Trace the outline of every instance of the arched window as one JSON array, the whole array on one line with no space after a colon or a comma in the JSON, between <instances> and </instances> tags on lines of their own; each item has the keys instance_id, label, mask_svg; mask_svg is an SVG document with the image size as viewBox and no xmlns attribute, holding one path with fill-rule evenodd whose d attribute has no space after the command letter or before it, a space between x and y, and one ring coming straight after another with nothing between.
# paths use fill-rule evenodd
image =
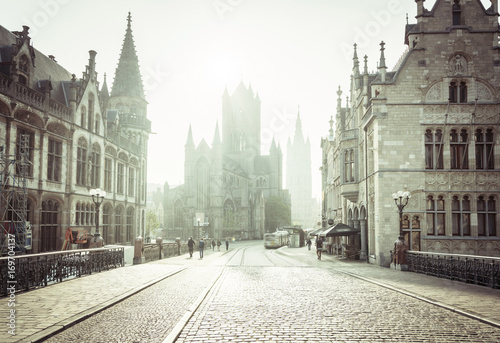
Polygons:
<instances>
[{"instance_id":1,"label":"arched window","mask_svg":"<svg viewBox=\"0 0 500 343\"><path fill-rule=\"evenodd\" d=\"M115 211L115 243L121 243L122 241L123 220L122 217L122 209L121 207L117 207Z\"/></svg>"},{"instance_id":2,"label":"arched window","mask_svg":"<svg viewBox=\"0 0 500 343\"><path fill-rule=\"evenodd\" d=\"M226 200L223 210L223 217L224 215L223 224L225 229L234 229L236 226L237 221L236 220L235 210L233 202L230 200Z\"/></svg>"},{"instance_id":3,"label":"arched window","mask_svg":"<svg viewBox=\"0 0 500 343\"><path fill-rule=\"evenodd\" d=\"M183 227L183 206L181 201L179 200L178 199L175 203L174 208L174 227L178 228Z\"/></svg>"},{"instance_id":4,"label":"arched window","mask_svg":"<svg viewBox=\"0 0 500 343\"><path fill-rule=\"evenodd\" d=\"M459 135L457 130L453 129L450 133L450 165L451 169L468 169L468 133L466 129L461 130Z\"/></svg>"},{"instance_id":5,"label":"arched window","mask_svg":"<svg viewBox=\"0 0 500 343\"><path fill-rule=\"evenodd\" d=\"M198 210L202 211L208 208L209 204L209 199L210 193L209 189L210 185L209 180L210 175L209 174L209 166L206 160L200 160L196 165L196 173L195 177L196 191L196 205Z\"/></svg>"},{"instance_id":6,"label":"arched window","mask_svg":"<svg viewBox=\"0 0 500 343\"><path fill-rule=\"evenodd\" d=\"M480 196L477 201L478 228L478 236L488 236L492 237L496 236L496 203L495 198L491 195L487 200L484 196Z\"/></svg>"},{"instance_id":7,"label":"arched window","mask_svg":"<svg viewBox=\"0 0 500 343\"><path fill-rule=\"evenodd\" d=\"M109 230L110 220L109 218L111 210L109 205L104 205L102 211L102 236L105 242L109 241Z\"/></svg>"},{"instance_id":8,"label":"arched window","mask_svg":"<svg viewBox=\"0 0 500 343\"><path fill-rule=\"evenodd\" d=\"M133 236L132 226L133 222L133 209L134 208L130 207L127 209L126 218L126 242L132 242Z\"/></svg>"},{"instance_id":9,"label":"arched window","mask_svg":"<svg viewBox=\"0 0 500 343\"><path fill-rule=\"evenodd\" d=\"M87 127L89 131L92 131L94 127L95 123L94 122L94 96L91 92L89 95L88 102L88 125Z\"/></svg>"},{"instance_id":10,"label":"arched window","mask_svg":"<svg viewBox=\"0 0 500 343\"><path fill-rule=\"evenodd\" d=\"M445 202L443 196L438 196L436 200L432 195L427 197L426 207L427 231L427 235L445 235Z\"/></svg>"},{"instance_id":11,"label":"arched window","mask_svg":"<svg viewBox=\"0 0 500 343\"><path fill-rule=\"evenodd\" d=\"M94 188L100 187L101 159L101 150L99 145L95 143L92 147L91 163L90 182L91 187L96 187Z\"/></svg>"},{"instance_id":12,"label":"arched window","mask_svg":"<svg viewBox=\"0 0 500 343\"><path fill-rule=\"evenodd\" d=\"M494 135L492 129L483 130L478 128L475 133L475 149L476 165L476 169L494 169Z\"/></svg>"},{"instance_id":13,"label":"arched window","mask_svg":"<svg viewBox=\"0 0 500 343\"><path fill-rule=\"evenodd\" d=\"M86 113L86 109L83 105L82 107L81 110L81 116L80 120L81 118L80 124L82 128L85 128L86 126L86 117L87 119Z\"/></svg>"},{"instance_id":14,"label":"arched window","mask_svg":"<svg viewBox=\"0 0 500 343\"><path fill-rule=\"evenodd\" d=\"M454 196L452 200L452 234L455 236L471 236L470 219L471 214L470 211L470 201L468 196L464 196L461 200L458 196Z\"/></svg>"},{"instance_id":15,"label":"arched window","mask_svg":"<svg viewBox=\"0 0 500 343\"><path fill-rule=\"evenodd\" d=\"M41 236L40 240L41 240L40 252L56 251L57 241L58 221L59 211L59 206L58 201L48 200L42 202L41 222L40 225Z\"/></svg>"},{"instance_id":16,"label":"arched window","mask_svg":"<svg viewBox=\"0 0 500 343\"><path fill-rule=\"evenodd\" d=\"M76 177L76 181L77 185L82 185L82 186L86 185L87 179L87 144L84 138L80 138L78 142L77 150L77 154Z\"/></svg>"}]
</instances>

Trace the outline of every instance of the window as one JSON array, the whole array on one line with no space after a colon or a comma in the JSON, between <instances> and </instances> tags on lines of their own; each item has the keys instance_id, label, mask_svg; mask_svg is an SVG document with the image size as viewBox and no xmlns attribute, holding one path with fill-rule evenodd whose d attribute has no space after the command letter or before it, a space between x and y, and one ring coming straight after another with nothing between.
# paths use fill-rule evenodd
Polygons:
<instances>
[{"instance_id":1,"label":"window","mask_svg":"<svg viewBox=\"0 0 500 343\"><path fill-rule=\"evenodd\" d=\"M434 134L429 128L425 133L425 157L426 169L443 169L443 135L440 129L436 130Z\"/></svg>"},{"instance_id":2,"label":"window","mask_svg":"<svg viewBox=\"0 0 500 343\"><path fill-rule=\"evenodd\" d=\"M59 205L57 202L50 200L42 202L41 222L40 226L41 234L41 243L40 250L41 252L54 251L56 250L57 236L58 223Z\"/></svg>"},{"instance_id":3,"label":"window","mask_svg":"<svg viewBox=\"0 0 500 343\"><path fill-rule=\"evenodd\" d=\"M354 169L353 171L354 165L354 152L353 150L349 150L345 152L344 163L344 174L345 182L353 182L354 180Z\"/></svg>"},{"instance_id":4,"label":"window","mask_svg":"<svg viewBox=\"0 0 500 343\"><path fill-rule=\"evenodd\" d=\"M128 195L130 196L134 196L135 194L135 169L131 167L129 167L128 178Z\"/></svg>"},{"instance_id":5,"label":"window","mask_svg":"<svg viewBox=\"0 0 500 343\"><path fill-rule=\"evenodd\" d=\"M476 165L476 169L494 169L494 137L493 130L491 129L484 130L478 129L475 134L475 147Z\"/></svg>"},{"instance_id":6,"label":"window","mask_svg":"<svg viewBox=\"0 0 500 343\"><path fill-rule=\"evenodd\" d=\"M480 196L477 202L478 224L478 236L496 236L496 203L495 198L491 196L486 200L484 196Z\"/></svg>"},{"instance_id":7,"label":"window","mask_svg":"<svg viewBox=\"0 0 500 343\"><path fill-rule=\"evenodd\" d=\"M174 209L174 227L183 227L183 206L180 200L179 200L177 201L176 201Z\"/></svg>"},{"instance_id":8,"label":"window","mask_svg":"<svg viewBox=\"0 0 500 343\"><path fill-rule=\"evenodd\" d=\"M459 3L461 1L457 0L454 0L454 3L452 7L452 25L461 25L461 7Z\"/></svg>"},{"instance_id":9,"label":"window","mask_svg":"<svg viewBox=\"0 0 500 343\"><path fill-rule=\"evenodd\" d=\"M122 232L122 223L123 225L122 218L122 208L120 207L118 207L115 212L115 243L120 243L122 240L121 234Z\"/></svg>"},{"instance_id":10,"label":"window","mask_svg":"<svg viewBox=\"0 0 500 343\"><path fill-rule=\"evenodd\" d=\"M83 107L81 109L81 119L80 124L82 128L85 128L86 122L86 109L87 108Z\"/></svg>"},{"instance_id":11,"label":"window","mask_svg":"<svg viewBox=\"0 0 500 343\"><path fill-rule=\"evenodd\" d=\"M104 183L104 190L108 192L111 192L112 190L112 160L108 158L105 158Z\"/></svg>"},{"instance_id":12,"label":"window","mask_svg":"<svg viewBox=\"0 0 500 343\"><path fill-rule=\"evenodd\" d=\"M105 205L103 206L102 215L102 236L105 242L108 241L109 227L110 222L109 221L110 211L110 207L109 205Z\"/></svg>"},{"instance_id":13,"label":"window","mask_svg":"<svg viewBox=\"0 0 500 343\"><path fill-rule=\"evenodd\" d=\"M88 125L87 127L89 131L93 131L91 130L93 129L95 124L94 121L94 96L93 94L89 94L88 105Z\"/></svg>"},{"instance_id":14,"label":"window","mask_svg":"<svg viewBox=\"0 0 500 343\"><path fill-rule=\"evenodd\" d=\"M468 169L468 135L467 130L461 130L460 135L457 130L451 130L450 135L450 165L451 169Z\"/></svg>"},{"instance_id":15,"label":"window","mask_svg":"<svg viewBox=\"0 0 500 343\"><path fill-rule=\"evenodd\" d=\"M126 219L126 242L131 242L132 240L132 231L133 213L133 208L129 207L127 210Z\"/></svg>"},{"instance_id":16,"label":"window","mask_svg":"<svg viewBox=\"0 0 500 343\"><path fill-rule=\"evenodd\" d=\"M99 114L96 114L95 117L95 131L93 131L97 134L99 134L100 127Z\"/></svg>"},{"instance_id":17,"label":"window","mask_svg":"<svg viewBox=\"0 0 500 343\"><path fill-rule=\"evenodd\" d=\"M79 225L80 223L80 203L78 202L76 203L75 212L75 225Z\"/></svg>"},{"instance_id":18,"label":"window","mask_svg":"<svg viewBox=\"0 0 500 343\"><path fill-rule=\"evenodd\" d=\"M124 164L122 163L118 163L117 166L117 183L116 190L118 194L124 194L124 176L125 178L124 171Z\"/></svg>"},{"instance_id":19,"label":"window","mask_svg":"<svg viewBox=\"0 0 500 343\"><path fill-rule=\"evenodd\" d=\"M61 181L62 152L62 143L48 138L48 147L47 170L47 179L51 181L57 181L57 182Z\"/></svg>"},{"instance_id":20,"label":"window","mask_svg":"<svg viewBox=\"0 0 500 343\"><path fill-rule=\"evenodd\" d=\"M90 177L91 181L91 187L99 187L100 185L101 162L100 148L99 145L95 144L94 144L92 148L91 163L91 173Z\"/></svg>"},{"instance_id":21,"label":"window","mask_svg":"<svg viewBox=\"0 0 500 343\"><path fill-rule=\"evenodd\" d=\"M453 236L471 236L470 221L471 216L470 211L470 201L468 196L464 196L461 200L458 196L454 196L452 202L452 232Z\"/></svg>"},{"instance_id":22,"label":"window","mask_svg":"<svg viewBox=\"0 0 500 343\"><path fill-rule=\"evenodd\" d=\"M76 181L77 185L81 185L83 186L87 184L87 145L86 141L82 138L78 140L77 155L77 160Z\"/></svg>"},{"instance_id":23,"label":"window","mask_svg":"<svg viewBox=\"0 0 500 343\"><path fill-rule=\"evenodd\" d=\"M461 81L459 85L458 83L454 81L449 83L449 102L452 103L467 103L467 86L466 82Z\"/></svg>"},{"instance_id":24,"label":"window","mask_svg":"<svg viewBox=\"0 0 500 343\"><path fill-rule=\"evenodd\" d=\"M410 247L410 250L415 251L420 251L420 220L419 216L414 216L411 221L409 215L403 215L402 225L405 243L406 241Z\"/></svg>"},{"instance_id":25,"label":"window","mask_svg":"<svg viewBox=\"0 0 500 343\"><path fill-rule=\"evenodd\" d=\"M16 173L19 174L26 172L27 176L33 177L34 148L34 133L30 131L25 130L21 128L18 128L17 136L16 149L16 161L23 162L22 155L26 156L27 160L26 162L31 162L29 163L20 163L16 164Z\"/></svg>"},{"instance_id":26,"label":"window","mask_svg":"<svg viewBox=\"0 0 500 343\"><path fill-rule=\"evenodd\" d=\"M427 235L445 235L445 204L444 199L441 195L436 199L432 196L428 196L426 205L427 227Z\"/></svg>"}]
</instances>

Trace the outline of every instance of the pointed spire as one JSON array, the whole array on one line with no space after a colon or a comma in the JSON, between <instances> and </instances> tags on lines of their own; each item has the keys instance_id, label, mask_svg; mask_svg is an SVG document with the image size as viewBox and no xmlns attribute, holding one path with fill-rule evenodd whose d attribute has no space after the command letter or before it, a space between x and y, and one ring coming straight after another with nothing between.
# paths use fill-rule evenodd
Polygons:
<instances>
[{"instance_id":1,"label":"pointed spire","mask_svg":"<svg viewBox=\"0 0 500 343\"><path fill-rule=\"evenodd\" d=\"M212 146L221 145L222 142L221 141L219 131L218 121L217 120L213 139L212 142Z\"/></svg>"},{"instance_id":2,"label":"pointed spire","mask_svg":"<svg viewBox=\"0 0 500 343\"><path fill-rule=\"evenodd\" d=\"M368 57L366 54L364 57L364 75L368 75L368 68L367 63Z\"/></svg>"},{"instance_id":3,"label":"pointed spire","mask_svg":"<svg viewBox=\"0 0 500 343\"><path fill-rule=\"evenodd\" d=\"M333 116L331 116L329 123L330 124L329 135L332 139L333 137L333 125L334 121L333 120Z\"/></svg>"},{"instance_id":4,"label":"pointed spire","mask_svg":"<svg viewBox=\"0 0 500 343\"><path fill-rule=\"evenodd\" d=\"M101 86L100 96L103 102L107 102L107 101L109 98L109 93L107 83L107 76L105 72L104 75L104 79L102 87Z\"/></svg>"},{"instance_id":5,"label":"pointed spire","mask_svg":"<svg viewBox=\"0 0 500 343\"><path fill-rule=\"evenodd\" d=\"M190 123L188 134L187 140L185 146L185 148L194 148L195 146L192 133L192 128Z\"/></svg>"},{"instance_id":6,"label":"pointed spire","mask_svg":"<svg viewBox=\"0 0 500 343\"><path fill-rule=\"evenodd\" d=\"M270 153L272 153L276 151L277 150L276 143L274 137L273 137L270 149Z\"/></svg>"},{"instance_id":7,"label":"pointed spire","mask_svg":"<svg viewBox=\"0 0 500 343\"><path fill-rule=\"evenodd\" d=\"M354 46L353 63L353 73L355 77L359 76L360 72L359 71L359 60L357 54L357 45L355 42Z\"/></svg>"},{"instance_id":8,"label":"pointed spire","mask_svg":"<svg viewBox=\"0 0 500 343\"><path fill-rule=\"evenodd\" d=\"M114 81L112 89L112 96L131 96L145 99L145 97L141 75L140 74L139 63L135 48L131 27L131 15L129 11L127 19L127 27L125 36L117 68L116 68Z\"/></svg>"},{"instance_id":9,"label":"pointed spire","mask_svg":"<svg viewBox=\"0 0 500 343\"><path fill-rule=\"evenodd\" d=\"M380 44L381 48L380 49L381 53L380 56L380 60L378 68L379 72L381 76L381 81L384 82L386 81L386 72L387 68L385 60L384 49L385 51L385 43L382 41Z\"/></svg>"},{"instance_id":10,"label":"pointed spire","mask_svg":"<svg viewBox=\"0 0 500 343\"><path fill-rule=\"evenodd\" d=\"M301 144L305 143L304 142L304 137L303 137L301 121L300 116L300 105L298 105L297 119L296 122L296 128L294 140L294 144L300 143Z\"/></svg>"}]
</instances>

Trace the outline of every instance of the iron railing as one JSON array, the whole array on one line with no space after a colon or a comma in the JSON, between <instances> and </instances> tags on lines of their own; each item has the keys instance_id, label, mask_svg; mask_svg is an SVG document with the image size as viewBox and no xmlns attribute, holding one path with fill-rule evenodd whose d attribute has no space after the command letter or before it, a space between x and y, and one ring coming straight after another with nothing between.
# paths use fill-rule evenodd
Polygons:
<instances>
[{"instance_id":1,"label":"iron railing","mask_svg":"<svg viewBox=\"0 0 500 343\"><path fill-rule=\"evenodd\" d=\"M5 296L14 292L36 288L45 286L65 280L124 266L124 247L115 247L113 248L102 248L56 252L26 255L10 256L0 258L0 296Z\"/></svg>"},{"instance_id":2,"label":"iron railing","mask_svg":"<svg viewBox=\"0 0 500 343\"><path fill-rule=\"evenodd\" d=\"M180 248L179 248L177 243L173 243L162 243L161 245L156 243L149 243L144 245L144 256L146 262L154 261L169 257L176 256L183 254L188 252L188 248L186 243L181 243Z\"/></svg>"},{"instance_id":3,"label":"iron railing","mask_svg":"<svg viewBox=\"0 0 500 343\"><path fill-rule=\"evenodd\" d=\"M439 253L412 251L407 251L407 258L408 270L414 272L421 273L432 276L495 288L500 288L500 258L482 256Z\"/></svg>"}]
</instances>

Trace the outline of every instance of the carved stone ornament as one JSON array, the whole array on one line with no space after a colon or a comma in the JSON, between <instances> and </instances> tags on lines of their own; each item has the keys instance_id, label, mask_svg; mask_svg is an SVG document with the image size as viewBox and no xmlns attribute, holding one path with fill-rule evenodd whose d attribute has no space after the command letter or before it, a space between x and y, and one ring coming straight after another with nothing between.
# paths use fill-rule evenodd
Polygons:
<instances>
[{"instance_id":1,"label":"carved stone ornament","mask_svg":"<svg viewBox=\"0 0 500 343\"><path fill-rule=\"evenodd\" d=\"M48 131L63 137L68 137L68 130L64 127L59 124L55 123L50 123L47 127L47 131Z\"/></svg>"},{"instance_id":2,"label":"carved stone ornament","mask_svg":"<svg viewBox=\"0 0 500 343\"><path fill-rule=\"evenodd\" d=\"M452 75L467 75L468 67L467 61L464 56L460 55L457 55L453 56L449 63L449 73Z\"/></svg>"},{"instance_id":3,"label":"carved stone ornament","mask_svg":"<svg viewBox=\"0 0 500 343\"><path fill-rule=\"evenodd\" d=\"M487 86L482 83L478 82L476 88L477 93L477 97L478 101L491 101L493 98L491 93Z\"/></svg>"},{"instance_id":4,"label":"carved stone ornament","mask_svg":"<svg viewBox=\"0 0 500 343\"><path fill-rule=\"evenodd\" d=\"M427 93L426 98L426 102L438 102L442 101L441 86L441 82L439 82L431 86L431 87Z\"/></svg>"}]
</instances>

